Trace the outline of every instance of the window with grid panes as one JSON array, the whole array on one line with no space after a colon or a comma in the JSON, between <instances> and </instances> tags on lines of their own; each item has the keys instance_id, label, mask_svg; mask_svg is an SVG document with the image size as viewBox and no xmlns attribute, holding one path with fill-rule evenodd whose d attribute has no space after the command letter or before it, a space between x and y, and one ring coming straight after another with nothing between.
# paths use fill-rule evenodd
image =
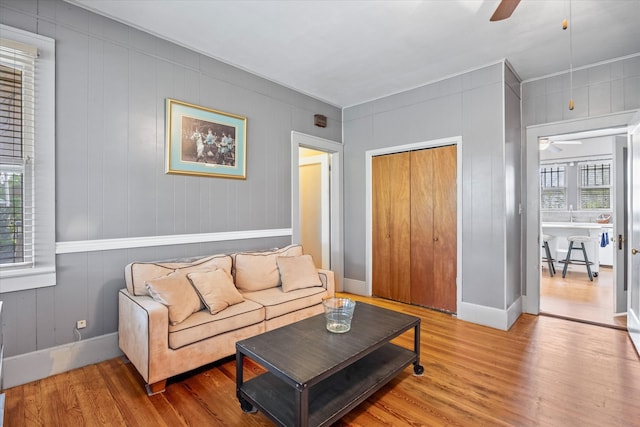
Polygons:
<instances>
[{"instance_id":1,"label":"window with grid panes","mask_svg":"<svg viewBox=\"0 0 640 427\"><path fill-rule=\"evenodd\" d=\"M583 163L579 164L578 171L578 201L579 209L611 209L611 162L605 161L606 162Z\"/></svg>"},{"instance_id":2,"label":"window with grid panes","mask_svg":"<svg viewBox=\"0 0 640 427\"><path fill-rule=\"evenodd\" d=\"M565 165L541 165L540 170L541 200L541 209L550 210L565 210L567 205L566 196L566 169Z\"/></svg>"}]
</instances>

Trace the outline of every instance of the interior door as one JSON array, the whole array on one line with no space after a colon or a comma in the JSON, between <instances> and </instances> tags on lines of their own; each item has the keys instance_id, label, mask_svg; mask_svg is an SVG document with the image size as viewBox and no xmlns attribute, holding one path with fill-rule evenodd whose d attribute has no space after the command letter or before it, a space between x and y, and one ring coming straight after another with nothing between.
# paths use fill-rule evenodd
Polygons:
<instances>
[{"instance_id":1,"label":"interior door","mask_svg":"<svg viewBox=\"0 0 640 427\"><path fill-rule=\"evenodd\" d=\"M627 329L636 349L640 353L640 238L640 113L638 113L629 127L629 140L631 164L630 172L631 178L631 204L631 229L629 234L631 251L630 272L628 292Z\"/></svg>"},{"instance_id":2,"label":"interior door","mask_svg":"<svg viewBox=\"0 0 640 427\"><path fill-rule=\"evenodd\" d=\"M628 178L629 174L628 167L628 139L627 135L615 136L614 150L613 155L615 169L615 185L613 186L615 203L613 223L613 234L610 236L614 251L613 263L614 279L614 312L619 314L627 312L627 305L628 297L627 293L628 279L628 256L629 252L628 245L627 233L629 225L628 220L629 207L628 206Z\"/></svg>"},{"instance_id":3,"label":"interior door","mask_svg":"<svg viewBox=\"0 0 640 427\"><path fill-rule=\"evenodd\" d=\"M377 156L372 158L372 291L375 296L410 303L410 198L410 152Z\"/></svg>"}]
</instances>

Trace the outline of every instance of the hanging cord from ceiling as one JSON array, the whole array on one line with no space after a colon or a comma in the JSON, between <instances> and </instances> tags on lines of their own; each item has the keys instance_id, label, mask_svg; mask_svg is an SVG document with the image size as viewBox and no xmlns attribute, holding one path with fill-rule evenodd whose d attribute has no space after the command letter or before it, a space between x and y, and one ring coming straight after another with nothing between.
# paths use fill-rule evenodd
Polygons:
<instances>
[{"instance_id":1,"label":"hanging cord from ceiling","mask_svg":"<svg viewBox=\"0 0 640 427\"><path fill-rule=\"evenodd\" d=\"M562 23L562 29L565 30L569 29L569 62L570 60L569 69L569 87L569 110L573 110L575 106L573 95L573 54L572 31L572 24L573 26L572 17L572 4L571 0L568 0L569 6L569 18L568 20L565 18Z\"/></svg>"}]
</instances>

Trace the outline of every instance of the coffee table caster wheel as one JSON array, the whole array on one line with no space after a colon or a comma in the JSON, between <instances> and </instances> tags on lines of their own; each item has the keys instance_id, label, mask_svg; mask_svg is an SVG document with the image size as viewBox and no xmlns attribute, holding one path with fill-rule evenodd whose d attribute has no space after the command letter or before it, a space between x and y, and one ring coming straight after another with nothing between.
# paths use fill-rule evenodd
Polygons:
<instances>
[{"instance_id":1,"label":"coffee table caster wheel","mask_svg":"<svg viewBox=\"0 0 640 427\"><path fill-rule=\"evenodd\" d=\"M257 412L257 408L255 407L250 403L243 399L240 399L240 402L241 408L243 411L243 412L252 414Z\"/></svg>"},{"instance_id":2,"label":"coffee table caster wheel","mask_svg":"<svg viewBox=\"0 0 640 427\"><path fill-rule=\"evenodd\" d=\"M593 273L592 274L593 277L598 277L599 272L598 274L598 272L595 272Z\"/></svg>"},{"instance_id":3,"label":"coffee table caster wheel","mask_svg":"<svg viewBox=\"0 0 640 427\"><path fill-rule=\"evenodd\" d=\"M414 374L418 376L419 376L423 375L424 371L424 367L421 365L414 365Z\"/></svg>"}]
</instances>

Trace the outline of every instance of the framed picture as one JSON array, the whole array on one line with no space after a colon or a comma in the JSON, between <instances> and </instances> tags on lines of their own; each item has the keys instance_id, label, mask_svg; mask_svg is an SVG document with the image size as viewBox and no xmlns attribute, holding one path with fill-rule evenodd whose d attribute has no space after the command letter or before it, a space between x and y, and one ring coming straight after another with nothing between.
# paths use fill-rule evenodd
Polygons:
<instances>
[{"instance_id":1,"label":"framed picture","mask_svg":"<svg viewBox=\"0 0 640 427\"><path fill-rule=\"evenodd\" d=\"M166 173L241 179L246 179L246 117L231 114L167 98L166 103Z\"/></svg>"}]
</instances>

